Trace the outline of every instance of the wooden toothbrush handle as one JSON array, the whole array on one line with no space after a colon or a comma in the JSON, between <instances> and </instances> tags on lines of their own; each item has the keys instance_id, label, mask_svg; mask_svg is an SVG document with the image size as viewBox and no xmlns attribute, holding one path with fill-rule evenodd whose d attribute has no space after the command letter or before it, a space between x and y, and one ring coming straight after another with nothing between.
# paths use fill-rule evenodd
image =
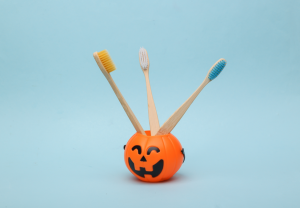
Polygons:
<instances>
[{"instance_id":1,"label":"wooden toothbrush handle","mask_svg":"<svg viewBox=\"0 0 300 208\"><path fill-rule=\"evenodd\" d=\"M159 123L158 117L154 101L152 94L151 88L150 86L149 75L146 71L145 73L146 85L147 92L148 108L148 112L150 127L151 134L152 136L155 135L156 131L157 133L159 129L160 128Z\"/></svg>"},{"instance_id":2,"label":"wooden toothbrush handle","mask_svg":"<svg viewBox=\"0 0 300 208\"><path fill-rule=\"evenodd\" d=\"M137 132L141 134L146 135L145 131L144 130L137 119L129 106L126 101L117 87L110 74L108 74L109 78L110 79L107 79L116 95L120 102L127 115L131 122Z\"/></svg>"},{"instance_id":3,"label":"wooden toothbrush handle","mask_svg":"<svg viewBox=\"0 0 300 208\"><path fill-rule=\"evenodd\" d=\"M110 74L106 71L99 58L96 52L95 51L94 56L96 62L102 72L108 81L116 95L120 102L127 115L134 127L137 132L141 134L146 135L146 134L142 127L137 119L129 106L116 85Z\"/></svg>"},{"instance_id":4,"label":"wooden toothbrush handle","mask_svg":"<svg viewBox=\"0 0 300 208\"><path fill-rule=\"evenodd\" d=\"M180 120L183 116L192 103L198 95L202 90L210 81L207 77L202 83L190 97L175 111L161 127L155 135L164 135L170 133Z\"/></svg>"}]
</instances>

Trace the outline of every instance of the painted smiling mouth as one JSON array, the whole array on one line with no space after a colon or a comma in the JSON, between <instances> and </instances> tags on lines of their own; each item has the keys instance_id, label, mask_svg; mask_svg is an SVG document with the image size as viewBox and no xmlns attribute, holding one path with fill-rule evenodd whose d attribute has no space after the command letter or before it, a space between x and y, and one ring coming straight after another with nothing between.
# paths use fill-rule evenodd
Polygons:
<instances>
[{"instance_id":1,"label":"painted smiling mouth","mask_svg":"<svg viewBox=\"0 0 300 208\"><path fill-rule=\"evenodd\" d=\"M164 161L162 159L155 164L153 166L153 171L145 171L147 170L143 167L140 167L140 171L135 170L135 167L133 162L130 158L129 156L128 161L129 165L132 171L139 176L144 178L145 176L143 175L147 174L151 175L153 178L158 176L162 171L164 163Z\"/></svg>"}]
</instances>

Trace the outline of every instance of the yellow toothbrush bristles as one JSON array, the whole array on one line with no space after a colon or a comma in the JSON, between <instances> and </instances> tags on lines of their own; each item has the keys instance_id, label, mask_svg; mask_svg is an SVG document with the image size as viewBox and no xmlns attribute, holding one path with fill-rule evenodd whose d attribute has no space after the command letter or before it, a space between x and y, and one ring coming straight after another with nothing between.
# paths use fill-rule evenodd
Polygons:
<instances>
[{"instance_id":1,"label":"yellow toothbrush bristles","mask_svg":"<svg viewBox=\"0 0 300 208\"><path fill-rule=\"evenodd\" d=\"M98 52L98 54L99 58L105 69L108 73L112 72L112 71L116 70L116 67L111 58L107 50L105 48L105 50Z\"/></svg>"}]
</instances>

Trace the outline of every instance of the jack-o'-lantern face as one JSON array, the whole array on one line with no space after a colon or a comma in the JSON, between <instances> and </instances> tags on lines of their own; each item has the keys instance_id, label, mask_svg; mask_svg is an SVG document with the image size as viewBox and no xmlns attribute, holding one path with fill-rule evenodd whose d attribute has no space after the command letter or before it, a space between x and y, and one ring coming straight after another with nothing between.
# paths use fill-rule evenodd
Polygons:
<instances>
[{"instance_id":1,"label":"jack-o'-lantern face","mask_svg":"<svg viewBox=\"0 0 300 208\"><path fill-rule=\"evenodd\" d=\"M184 158L181 145L179 141L171 134L161 136L147 136L136 133L128 142L126 146L124 155L125 157L125 162L128 168L135 176L141 180L151 182L156 182L166 180L173 176L181 166ZM150 131L145 131L149 135Z\"/></svg>"},{"instance_id":2,"label":"jack-o'-lantern face","mask_svg":"<svg viewBox=\"0 0 300 208\"><path fill-rule=\"evenodd\" d=\"M145 167L141 167L140 165L140 170L136 170L135 167L135 165L130 157L128 157L128 162L130 167L133 172L139 176L144 178L146 173L152 176L153 178L156 177L162 172L164 164L164 160L162 159L161 159L156 163L152 166L152 167L152 171L148 171L147 171ZM160 151L161 150L157 147L148 147L147 154L148 155L150 155L152 151L156 151L156 153L159 153ZM140 145L136 145L132 148L132 152L133 151L137 149L136 153L140 155L141 155L141 147ZM142 166L147 166L146 161L147 163L147 160L144 155L143 155L140 160ZM157 158L157 155L154 155L152 158L148 157L149 161L151 159L155 161L155 158ZM150 170L151 168L148 168L148 170ZM153 154L155 154L154 152Z\"/></svg>"}]
</instances>

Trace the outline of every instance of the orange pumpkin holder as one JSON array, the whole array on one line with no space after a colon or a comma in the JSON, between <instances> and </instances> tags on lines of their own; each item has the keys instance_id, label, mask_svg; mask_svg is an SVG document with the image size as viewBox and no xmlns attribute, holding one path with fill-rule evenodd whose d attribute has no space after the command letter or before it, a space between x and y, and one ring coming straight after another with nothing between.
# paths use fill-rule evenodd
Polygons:
<instances>
[{"instance_id":1,"label":"orange pumpkin holder","mask_svg":"<svg viewBox=\"0 0 300 208\"><path fill-rule=\"evenodd\" d=\"M125 150L124 155L125 162L127 167L131 173L139 179L143 181L150 182L156 182L168 180L170 178L179 170L181 166L184 161L185 157L184 151L179 141L175 136L170 133L165 135L150 136L150 131L145 131L147 135L143 135L139 133L134 134L127 143L124 147Z\"/></svg>"}]
</instances>

